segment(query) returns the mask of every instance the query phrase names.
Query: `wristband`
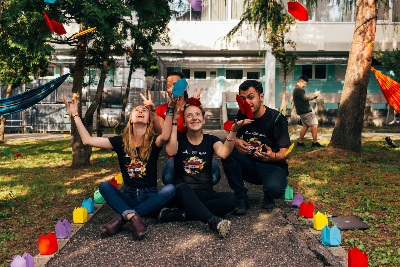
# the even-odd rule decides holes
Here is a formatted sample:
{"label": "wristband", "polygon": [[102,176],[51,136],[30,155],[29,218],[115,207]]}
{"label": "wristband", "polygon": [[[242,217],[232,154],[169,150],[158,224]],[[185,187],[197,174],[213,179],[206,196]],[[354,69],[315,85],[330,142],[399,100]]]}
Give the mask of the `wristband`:
{"label": "wristband", "polygon": [[166,106],[166,112],[169,113],[173,113],[174,112],[174,108],[172,107]]}
{"label": "wristband", "polygon": [[73,116],[74,120],[77,116],[78,117],[80,116],[77,114]]}
{"label": "wristband", "polygon": [[173,113],[166,112],[166,115],[169,116],[173,116],[175,114]]}
{"label": "wristband", "polygon": [[173,122],[172,124],[173,126],[177,126],[177,122]]}
{"label": "wristband", "polygon": [[236,138],[232,139],[229,139],[227,136],[226,140],[229,141],[235,141]]}

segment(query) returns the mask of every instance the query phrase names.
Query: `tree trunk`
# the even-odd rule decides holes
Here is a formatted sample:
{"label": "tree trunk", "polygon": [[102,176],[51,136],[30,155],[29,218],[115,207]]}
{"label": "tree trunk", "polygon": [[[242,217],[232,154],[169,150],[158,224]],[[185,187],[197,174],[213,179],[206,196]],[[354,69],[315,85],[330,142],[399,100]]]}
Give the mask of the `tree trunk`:
{"label": "tree trunk", "polygon": [[[5,125],[6,125],[7,115],[2,115],[4,116],[0,116],[0,143],[3,143],[4,141]],[[6,98],[11,96],[12,94],[12,85],[8,85],[6,91]]]}
{"label": "tree trunk", "polygon": [[85,126],[88,130],[92,128],[93,122],[93,117],[94,113],[98,107],[101,103],[101,99],[103,92],[106,77],[108,68],[108,64],[110,53],[110,45],[106,42],[104,50],[102,66],[101,73],[94,101],[92,103],[89,107],[86,113],[84,122]]}
{"label": "tree trunk", "polygon": [[100,100],[97,110],[97,119],[96,123],[97,133],[97,137],[102,137],[102,132],[100,122],[100,115],[102,103],[103,98],[101,95]]}
{"label": "tree trunk", "polygon": [[286,98],[286,74],[284,70],[283,72],[283,84],[282,97],[280,110],[282,110],[282,115],[285,116],[286,116],[287,103]]}
{"label": "tree trunk", "polygon": [[361,151],[361,138],[368,83],[371,70],[370,70],[372,61],[373,45],[375,37],[377,17],[376,0],[357,0],[355,30],[349,56],[349,61],[346,73],[344,86],[341,97],[340,104],[331,140],[328,146],[357,152]]}
{"label": "tree trunk", "polygon": [[[72,99],[77,101],[78,107],[78,113],[82,119],[82,108],[81,104],[82,96],[82,87],[84,76],[84,66],[86,53],[87,43],[86,37],[83,35],[79,37],[79,39],[75,63],[74,68],[73,78]],[[91,147],[83,144],[73,118],[71,117],[71,137],[72,154],[73,158],[71,167],[83,166],[90,165],[90,161]],[[82,31],[85,29],[81,23],[80,30]],[[87,129],[91,134],[91,128]]]}

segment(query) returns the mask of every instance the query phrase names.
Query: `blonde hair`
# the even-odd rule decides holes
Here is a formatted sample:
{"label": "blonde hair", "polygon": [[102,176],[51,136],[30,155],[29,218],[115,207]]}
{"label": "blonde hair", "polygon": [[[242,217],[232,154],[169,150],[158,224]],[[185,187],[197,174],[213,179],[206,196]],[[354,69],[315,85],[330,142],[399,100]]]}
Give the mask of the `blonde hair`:
{"label": "blonde hair", "polygon": [[136,157],[136,147],[134,142],[132,142],[132,138],[136,138],[133,134],[134,125],[130,122],[131,115],[135,108],[139,106],[145,106],[140,104],[135,106],[132,110],[129,115],[129,120],[128,124],[125,128],[122,136],[125,149],[125,151],[130,157],[133,160],[139,159],[143,162],[147,162],[149,158],[154,137],[152,117],[149,111],[149,120],[142,144],[141,144],[139,148],[140,152]]}

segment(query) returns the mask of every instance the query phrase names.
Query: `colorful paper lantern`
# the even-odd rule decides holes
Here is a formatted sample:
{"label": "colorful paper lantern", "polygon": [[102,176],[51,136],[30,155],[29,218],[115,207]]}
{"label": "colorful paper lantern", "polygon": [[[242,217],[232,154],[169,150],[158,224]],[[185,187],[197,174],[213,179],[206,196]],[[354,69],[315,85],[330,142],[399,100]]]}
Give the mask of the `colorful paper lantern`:
{"label": "colorful paper lantern", "polygon": [[297,20],[302,21],[308,21],[308,13],[307,9],[302,6],[299,2],[293,1],[292,2],[288,2],[288,12],[294,16]]}
{"label": "colorful paper lantern", "polygon": [[246,100],[243,100],[237,93],[236,99],[240,109],[242,113],[250,119],[254,118],[253,117],[253,113],[249,104]]}
{"label": "colorful paper lantern", "polygon": [[13,258],[12,263],[11,261],[10,267],[26,267],[26,260],[22,257],[18,255],[15,255]]}
{"label": "colorful paper lantern", "polygon": [[107,161],[109,159],[106,157],[102,157],[101,160],[103,162]]}
{"label": "colorful paper lantern", "polygon": [[81,208],[75,208],[73,212],[73,222],[76,224],[82,223],[86,223],[87,221],[87,209],[85,208],[79,207]]}
{"label": "colorful paper lantern", "polygon": [[299,208],[301,203],[305,200],[304,199],[301,193],[297,194],[296,194],[293,199],[292,203],[292,207],[295,207]]}
{"label": "colorful paper lantern", "polygon": [[28,267],[34,267],[34,260],[33,255],[32,257],[29,253],[25,252],[22,257],[24,260],[25,258],[26,264],[25,266]]}
{"label": "colorful paper lantern", "polygon": [[64,138],[68,138],[68,135],[64,135]]}
{"label": "colorful paper lantern", "polygon": [[50,20],[50,22],[52,26],[53,31],[60,35],[66,34],[66,31],[63,25],[60,23],[54,20]]}
{"label": "colorful paper lantern", "polygon": [[337,226],[335,225],[331,228],[328,227],[328,225],[325,225],[321,232],[322,243],[327,246],[337,246],[341,244],[341,232]]}
{"label": "colorful paper lantern", "polygon": [[44,10],[43,13],[45,20],[46,25],[52,32],[53,34],[54,32],[54,31],[52,27],[52,25],[46,13],[45,12]]}
{"label": "colorful paper lantern", "polygon": [[231,121],[226,121],[223,125],[225,130],[228,131],[230,131],[234,123]]}
{"label": "colorful paper lantern", "polygon": [[352,248],[354,249],[349,250],[348,255],[348,267],[368,267],[368,258],[366,252],[362,252],[356,247]]}
{"label": "colorful paper lantern", "polygon": [[287,186],[285,190],[284,199],[290,200],[293,199],[293,189],[289,186]]}
{"label": "colorful paper lantern", "polygon": [[96,30],[96,27],[92,27],[94,28],[91,28],[87,30],[80,32],[72,36],[71,38],[75,38],[82,35],[90,32],[94,30],[95,28]]}
{"label": "colorful paper lantern", "polygon": [[82,208],[86,208],[88,214],[89,213],[93,213],[95,210],[94,206],[94,202],[90,197],[88,200],[84,199],[82,202]]}
{"label": "colorful paper lantern", "polygon": [[9,155],[9,150],[5,149],[4,149],[3,153],[5,156]]}
{"label": "colorful paper lantern", "polygon": [[109,182],[112,184],[118,189],[118,184],[116,180],[114,179],[116,178],[112,178]]}
{"label": "colorful paper lantern", "polygon": [[44,0],[44,2],[53,4],[53,2],[54,4],[56,0]]}
{"label": "colorful paper lantern", "polygon": [[64,219],[61,223],[60,219],[55,226],[55,231],[57,239],[58,238],[67,238],[71,236],[71,227],[69,222],[67,221],[69,220]]}
{"label": "colorful paper lantern", "polygon": [[123,178],[121,173],[117,174],[115,177],[116,182],[117,180],[117,184],[122,184],[123,182]]}
{"label": "colorful paper lantern", "polygon": [[294,146],[294,142],[288,149],[286,153],[285,154],[286,157],[289,153],[291,153],[292,150]]}
{"label": "colorful paper lantern", "polygon": [[21,153],[17,153],[16,156],[17,158],[22,157],[23,157]]}
{"label": "colorful paper lantern", "polygon": [[94,200],[95,204],[102,204],[104,203],[104,199],[98,189],[96,192],[95,190],[94,196]]}
{"label": "colorful paper lantern", "polygon": [[300,204],[299,211],[299,216],[302,216],[306,218],[313,218],[314,212],[314,206],[312,202],[309,202],[307,205],[304,201]]}
{"label": "colorful paper lantern", "polygon": [[40,237],[38,244],[39,244],[39,251],[41,255],[50,255],[57,251],[58,249],[58,245],[56,236],[54,236],[50,231],[46,238],[46,236],[42,234]]}
{"label": "colorful paper lantern", "polygon": [[202,1],[203,0],[191,0],[189,1],[191,5],[191,6],[193,9],[193,11],[197,11],[195,12],[201,11]]}
{"label": "colorful paper lantern", "polygon": [[176,97],[182,96],[188,85],[185,78],[183,78],[178,80],[177,80],[172,90],[173,96]]}
{"label": "colorful paper lantern", "polygon": [[318,211],[317,213],[313,215],[313,225],[314,229],[319,231],[323,229],[326,226],[324,225],[328,225],[328,220],[326,212],[325,214],[321,213]]}

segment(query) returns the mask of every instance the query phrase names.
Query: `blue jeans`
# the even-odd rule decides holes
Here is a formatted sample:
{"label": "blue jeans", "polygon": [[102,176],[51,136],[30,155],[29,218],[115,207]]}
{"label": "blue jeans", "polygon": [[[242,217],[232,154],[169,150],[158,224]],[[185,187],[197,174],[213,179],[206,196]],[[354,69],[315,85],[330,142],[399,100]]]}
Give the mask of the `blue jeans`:
{"label": "blue jeans", "polygon": [[168,204],[174,196],[176,191],[175,187],[169,184],[163,187],[158,191],[156,187],[136,189],[125,186],[123,192],[120,191],[109,182],[103,182],[99,184],[99,190],[104,199],[111,208],[126,219],[126,214],[135,213],[140,216],[147,215],[153,215]]}
{"label": "blue jeans", "polygon": [[246,155],[240,154],[235,148],[232,153],[225,159],[222,159],[222,163],[229,185],[239,200],[240,201],[248,201],[247,189],[244,185],[244,181],[258,185],[263,185],[264,196],[270,200],[279,198],[284,195],[287,184],[287,178],[286,171],[282,168],[276,165],[253,161]]}
{"label": "blue jeans", "polygon": [[[162,180],[163,184],[172,184],[174,180],[174,174],[175,176],[174,169],[174,160],[175,159],[172,158],[168,159],[162,171]],[[214,158],[213,157],[211,171],[212,176],[212,180],[213,186],[217,184],[221,178],[220,168]]]}

